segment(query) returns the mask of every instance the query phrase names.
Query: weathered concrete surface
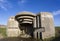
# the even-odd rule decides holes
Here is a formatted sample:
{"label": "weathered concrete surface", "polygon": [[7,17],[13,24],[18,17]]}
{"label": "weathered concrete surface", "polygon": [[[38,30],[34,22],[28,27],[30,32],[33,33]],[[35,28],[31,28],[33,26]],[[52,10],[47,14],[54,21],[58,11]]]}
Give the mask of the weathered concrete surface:
{"label": "weathered concrete surface", "polygon": [[42,32],[42,38],[45,39],[43,38],[55,37],[55,33],[54,22],[52,14],[48,12],[41,12],[41,27],[44,27],[45,28],[45,32]]}
{"label": "weathered concrete surface", "polygon": [[19,28],[18,23],[15,19],[15,17],[10,17],[7,24],[7,36],[10,37],[15,37],[19,36],[21,32]]}

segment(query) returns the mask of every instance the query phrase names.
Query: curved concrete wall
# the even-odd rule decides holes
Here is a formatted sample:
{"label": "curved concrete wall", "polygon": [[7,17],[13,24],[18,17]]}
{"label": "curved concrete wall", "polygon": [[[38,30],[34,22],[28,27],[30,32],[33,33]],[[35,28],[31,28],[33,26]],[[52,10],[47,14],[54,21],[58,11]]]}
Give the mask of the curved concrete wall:
{"label": "curved concrete wall", "polygon": [[21,23],[28,23],[32,24],[33,20],[35,16],[36,15],[30,12],[22,12],[18,14],[15,16],[15,18],[16,20]]}

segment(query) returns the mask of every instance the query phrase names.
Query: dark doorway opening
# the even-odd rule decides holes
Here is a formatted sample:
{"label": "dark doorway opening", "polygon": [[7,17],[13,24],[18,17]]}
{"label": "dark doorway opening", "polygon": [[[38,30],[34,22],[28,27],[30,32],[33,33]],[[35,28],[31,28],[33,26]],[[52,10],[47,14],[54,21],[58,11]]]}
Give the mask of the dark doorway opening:
{"label": "dark doorway opening", "polygon": [[22,23],[21,25],[20,23],[20,29],[26,31],[24,32],[32,37],[33,37],[33,24],[26,23]]}

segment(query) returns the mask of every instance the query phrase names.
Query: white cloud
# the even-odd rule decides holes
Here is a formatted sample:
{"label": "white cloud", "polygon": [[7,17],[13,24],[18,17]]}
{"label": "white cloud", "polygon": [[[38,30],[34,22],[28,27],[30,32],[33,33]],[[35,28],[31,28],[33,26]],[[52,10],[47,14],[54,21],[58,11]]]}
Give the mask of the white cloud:
{"label": "white cloud", "polygon": [[0,0],[0,2],[4,2],[4,0]]}
{"label": "white cloud", "polygon": [[11,8],[11,5],[9,1],[7,0],[0,0],[0,8],[6,10],[9,8]]}
{"label": "white cloud", "polygon": [[2,5],[0,7],[5,10],[7,10],[7,8]]}
{"label": "white cloud", "polygon": [[60,10],[56,10],[58,11],[53,11],[53,15],[59,15],[60,14]]}
{"label": "white cloud", "polygon": [[20,3],[25,3],[27,1],[25,0],[21,0]]}
{"label": "white cloud", "polygon": [[19,0],[18,3],[20,6],[22,5],[26,5],[24,4],[27,3],[27,0]]}

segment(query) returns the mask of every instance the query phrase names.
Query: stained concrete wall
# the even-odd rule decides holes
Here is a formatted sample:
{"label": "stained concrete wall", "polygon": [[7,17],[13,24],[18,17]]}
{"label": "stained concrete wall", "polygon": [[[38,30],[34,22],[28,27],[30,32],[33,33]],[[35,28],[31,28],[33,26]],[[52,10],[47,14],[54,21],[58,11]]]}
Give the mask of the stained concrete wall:
{"label": "stained concrete wall", "polygon": [[51,13],[47,12],[43,12],[39,13],[41,14],[41,27],[44,27],[45,31],[43,33],[42,31],[42,36],[43,40],[45,38],[55,37],[55,31],[54,24],[53,15]]}
{"label": "stained concrete wall", "polygon": [[17,21],[16,22],[15,17],[11,16],[13,17],[11,17],[8,19],[7,28],[7,36],[10,37],[15,37],[19,36],[21,32],[18,25],[19,25]]}

